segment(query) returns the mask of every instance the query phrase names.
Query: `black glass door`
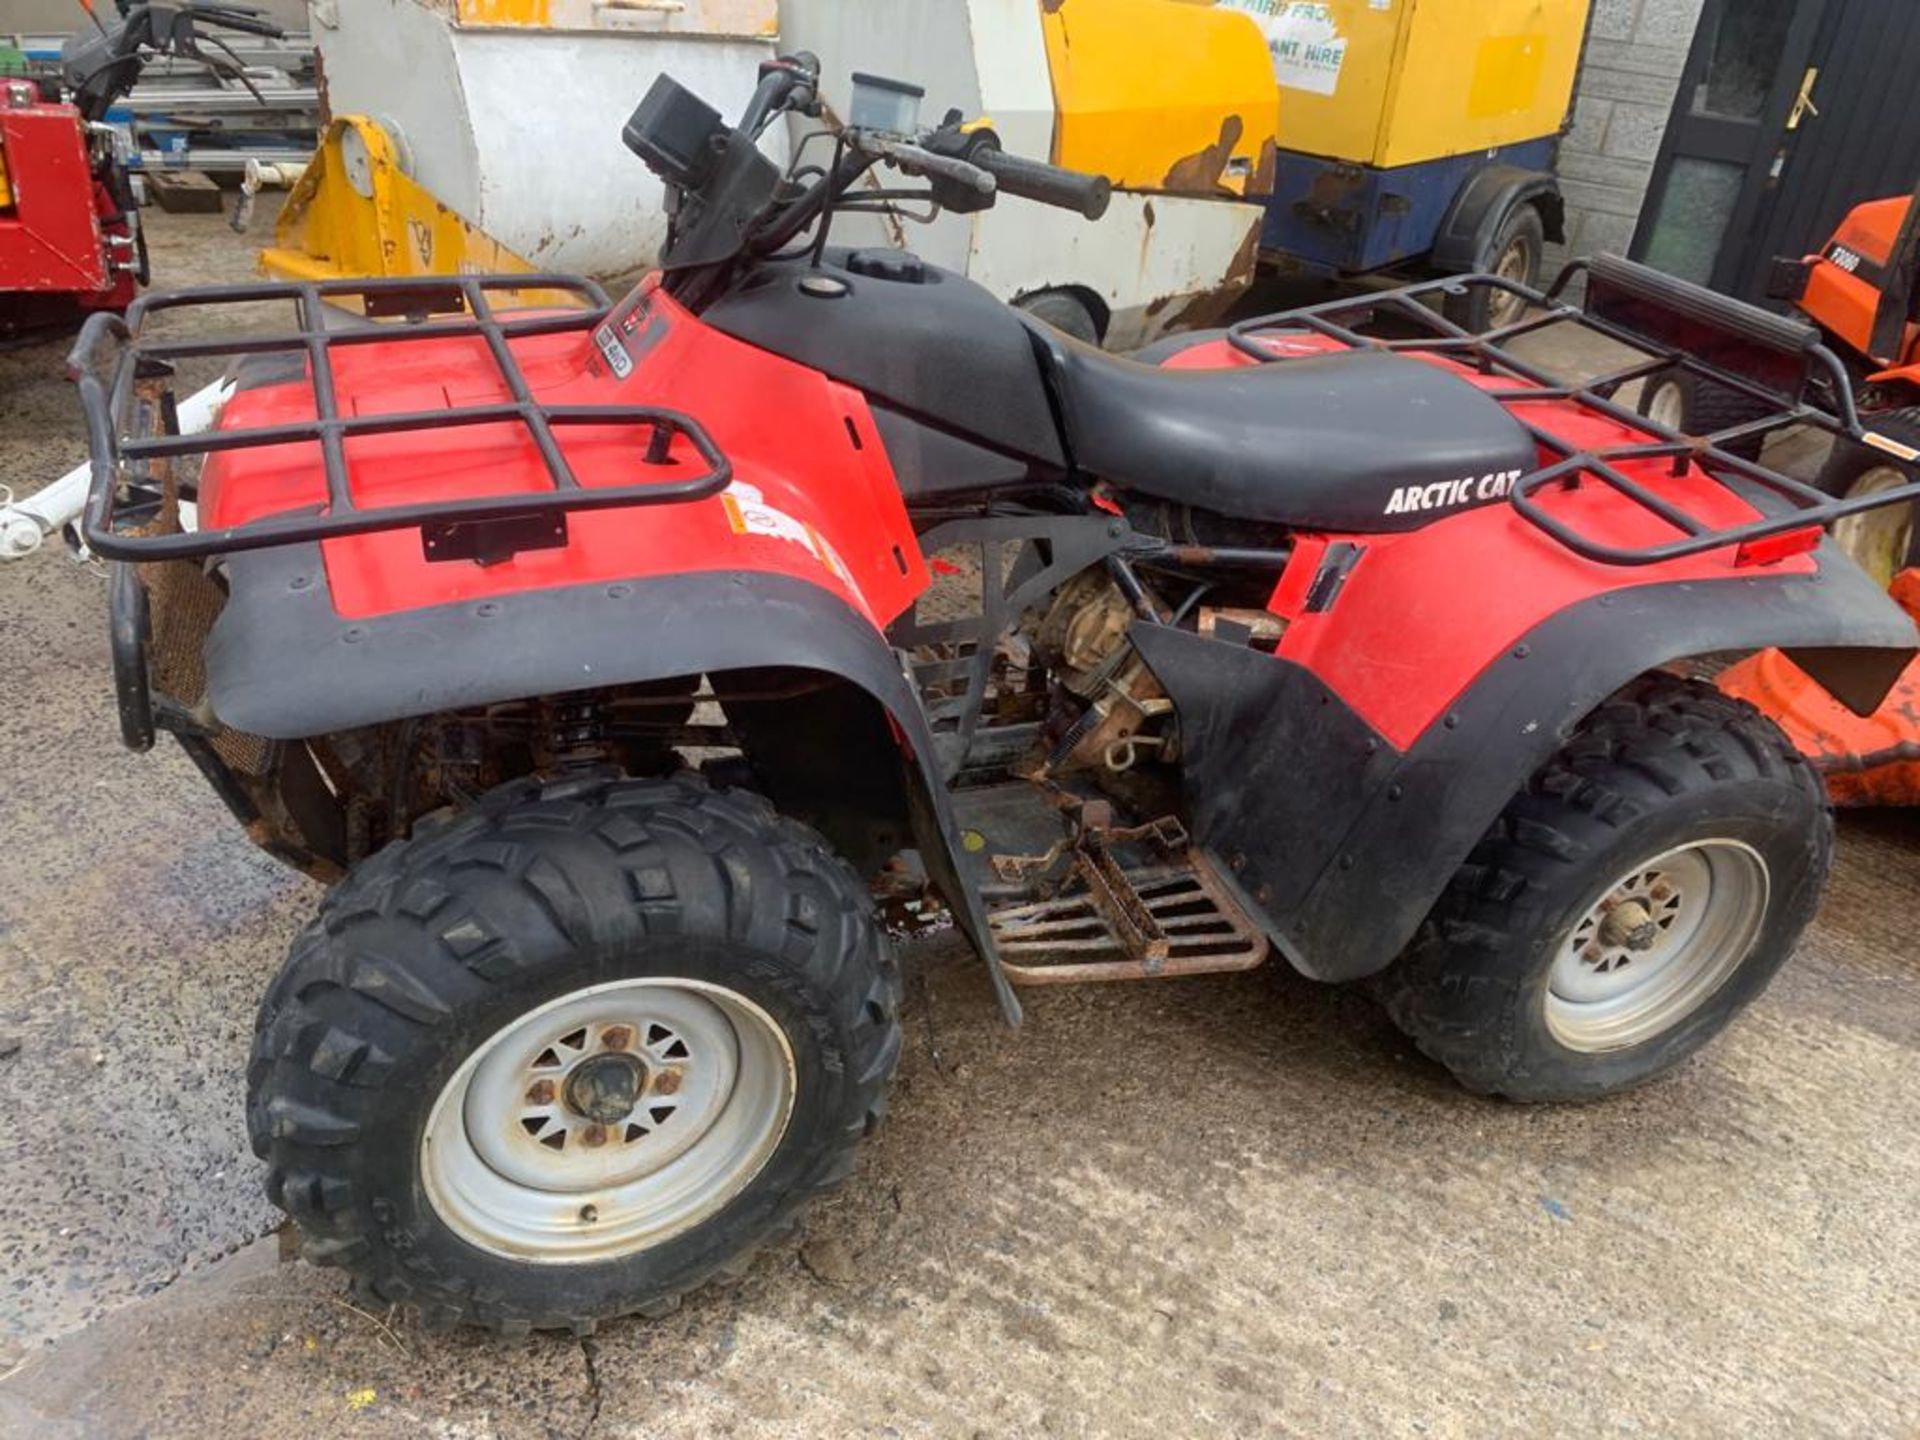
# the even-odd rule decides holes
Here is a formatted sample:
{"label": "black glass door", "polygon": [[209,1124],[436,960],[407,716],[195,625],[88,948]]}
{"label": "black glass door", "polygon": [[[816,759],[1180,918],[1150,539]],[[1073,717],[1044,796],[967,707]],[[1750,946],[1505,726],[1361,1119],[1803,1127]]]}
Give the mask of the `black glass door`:
{"label": "black glass door", "polygon": [[1725,290],[1740,289],[1748,237],[1782,174],[1785,138],[1808,114],[1803,92],[1818,79],[1811,62],[1827,0],[1707,0],[1634,238],[1632,254],[1671,273]]}

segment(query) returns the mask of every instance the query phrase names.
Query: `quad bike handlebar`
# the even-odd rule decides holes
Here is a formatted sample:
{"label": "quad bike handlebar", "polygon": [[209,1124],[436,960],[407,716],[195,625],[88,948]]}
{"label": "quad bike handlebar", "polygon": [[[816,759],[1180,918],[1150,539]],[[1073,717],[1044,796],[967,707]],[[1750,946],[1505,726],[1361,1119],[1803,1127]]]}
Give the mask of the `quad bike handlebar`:
{"label": "quad bike handlebar", "polygon": [[[937,208],[968,214],[990,208],[1002,193],[1067,210],[1093,221],[1106,213],[1113,187],[1107,178],[1006,154],[995,132],[984,122],[969,123],[955,110],[938,125],[903,134],[908,125],[885,129],[848,125],[833,126],[834,158],[828,165],[802,167],[798,158],[785,176],[758,148],[757,140],[781,114],[821,115],[818,59],[803,51],[762,64],[759,84],[736,125],[728,125],[717,111],[668,75],[658,77],[623,128],[624,141],[666,185],[672,224],[662,260],[668,287],[680,302],[697,311],[726,289],[737,265],[776,256],[817,224],[814,249],[820,249],[836,208],[890,207],[903,200],[927,200]],[[882,163],[929,184],[927,192],[855,191],[854,187],[876,165]]]}
{"label": "quad bike handlebar", "polygon": [[[983,125],[964,125],[952,114],[942,126],[923,135],[917,144],[904,144],[860,136],[859,142],[911,174],[956,181],[988,199],[1003,193],[1077,213],[1087,220],[1100,220],[1110,204],[1112,185],[1106,176],[1076,171],[1010,154],[1002,149],[996,132]],[[954,195],[935,184],[934,198],[946,208],[961,211],[985,207],[968,195]]]}

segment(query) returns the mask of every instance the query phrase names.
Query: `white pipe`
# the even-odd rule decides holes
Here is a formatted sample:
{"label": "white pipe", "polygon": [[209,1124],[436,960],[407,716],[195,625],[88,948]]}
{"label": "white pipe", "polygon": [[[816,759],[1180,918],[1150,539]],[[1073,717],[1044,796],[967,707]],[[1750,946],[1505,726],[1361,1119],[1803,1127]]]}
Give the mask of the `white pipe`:
{"label": "white pipe", "polygon": [[[90,490],[91,464],[86,461],[25,499],[13,500],[10,490],[0,487],[0,560],[19,559],[39,549],[45,537],[72,523],[82,513]],[[196,434],[211,428],[233,391],[233,382],[224,378],[191,395],[177,406],[181,434]]]}
{"label": "white pipe", "polygon": [[264,188],[277,187],[291,189],[297,184],[307,168],[306,162],[299,163],[263,161],[255,156],[247,160],[239,196],[229,220],[230,228],[237,233],[244,233],[250,225],[258,192]]}

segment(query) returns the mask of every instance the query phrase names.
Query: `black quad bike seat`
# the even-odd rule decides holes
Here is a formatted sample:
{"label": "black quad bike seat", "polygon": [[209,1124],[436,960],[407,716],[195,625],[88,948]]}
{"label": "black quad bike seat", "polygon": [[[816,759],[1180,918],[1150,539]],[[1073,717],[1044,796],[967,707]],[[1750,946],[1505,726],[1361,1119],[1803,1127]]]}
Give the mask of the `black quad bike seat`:
{"label": "black quad bike seat", "polygon": [[1505,497],[1515,479],[1538,465],[1536,442],[1502,405],[1457,376],[1423,361],[1376,351],[1352,351],[1228,369],[1175,369],[1109,354],[1033,322],[1029,325],[1056,394],[1073,462],[1079,469],[1145,495],[1252,521],[1368,533],[1418,528],[1439,513]]}
{"label": "black quad bike seat", "polygon": [[[1416,529],[1441,513],[1505,497],[1513,479],[1538,465],[1535,443],[1505,409],[1459,377],[1424,361],[1376,352],[1349,352],[1232,369],[1170,370],[1152,362],[1223,332],[1196,332],[1157,345],[1129,360],[1084,344],[1005,304],[975,282],[902,252],[829,249],[818,264],[802,258],[762,265],[705,311],[704,322],[741,340],[815,368],[868,395],[908,496],[976,487],[997,474],[995,457],[1010,457],[1016,480],[1026,464],[1050,472],[1074,468],[1138,493],[1255,522],[1366,533]],[[949,455],[957,439],[966,443],[951,464],[926,461],[936,440]],[[951,470],[951,485],[931,472]]]}

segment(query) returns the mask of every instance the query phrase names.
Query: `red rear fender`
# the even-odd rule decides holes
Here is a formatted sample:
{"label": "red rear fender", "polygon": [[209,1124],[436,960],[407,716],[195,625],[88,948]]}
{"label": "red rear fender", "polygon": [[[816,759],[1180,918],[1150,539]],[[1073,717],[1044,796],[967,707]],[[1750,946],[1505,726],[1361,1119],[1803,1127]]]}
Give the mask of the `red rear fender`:
{"label": "red rear fender", "polygon": [[[1587,561],[1526,520],[1496,485],[1441,497],[1430,524],[1399,533],[1301,535],[1267,606],[1288,622],[1275,654],[1163,627],[1135,626],[1132,636],[1177,709],[1196,837],[1216,856],[1287,956],[1304,972],[1329,980],[1357,979],[1390,963],[1501,811],[1594,708],[1638,675],[1690,656],[1774,645],[1790,647],[1852,704],[1871,709],[1914,650],[1914,625],[1831,544],[1763,564],[1742,564],[1731,548],[1644,567]],[[1677,532],[1614,490],[1592,480],[1537,497],[1553,516],[1596,543],[1632,549],[1673,540]],[[1696,468],[1674,476],[1665,460],[1620,461],[1641,484],[1717,528],[1754,520],[1761,512]],[[1584,450],[1633,442],[1634,433],[1569,401],[1526,401],[1526,419]],[[1181,364],[1244,363],[1223,341],[1184,351]],[[1304,354],[1333,346],[1318,336],[1296,335],[1279,342]],[[1471,382],[1505,388],[1515,383],[1459,370]]]}

